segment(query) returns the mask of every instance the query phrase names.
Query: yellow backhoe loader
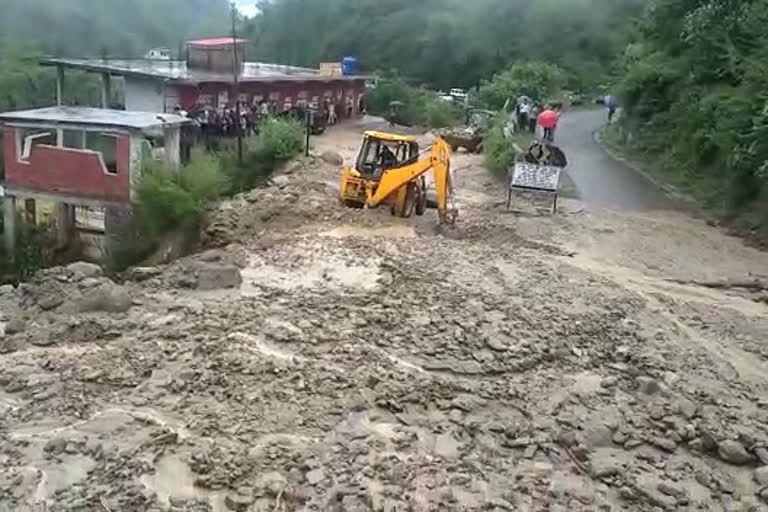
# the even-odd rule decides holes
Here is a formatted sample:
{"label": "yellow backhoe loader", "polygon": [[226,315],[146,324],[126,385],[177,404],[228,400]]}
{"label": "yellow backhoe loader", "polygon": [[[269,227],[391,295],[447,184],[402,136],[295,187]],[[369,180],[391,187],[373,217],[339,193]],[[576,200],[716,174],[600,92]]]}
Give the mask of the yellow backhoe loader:
{"label": "yellow backhoe loader", "polygon": [[454,224],[458,211],[449,208],[449,201],[452,196],[452,188],[450,172],[451,150],[442,138],[435,141],[427,155],[422,158],[415,137],[373,131],[369,131],[364,134],[362,146],[354,168],[345,167],[342,174],[340,190],[340,198],[343,205],[355,208],[375,208],[382,205],[389,205],[394,216],[409,218],[414,212],[418,215],[423,215],[427,208],[426,173],[433,169],[438,215],[441,224]]}

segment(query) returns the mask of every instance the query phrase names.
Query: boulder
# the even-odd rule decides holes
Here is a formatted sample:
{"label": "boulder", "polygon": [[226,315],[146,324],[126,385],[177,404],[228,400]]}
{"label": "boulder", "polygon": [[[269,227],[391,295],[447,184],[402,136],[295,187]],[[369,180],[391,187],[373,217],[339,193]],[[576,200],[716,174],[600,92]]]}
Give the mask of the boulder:
{"label": "boulder", "polygon": [[197,282],[196,289],[204,291],[235,288],[240,286],[242,282],[242,277],[238,266],[232,265],[200,264],[197,268]]}
{"label": "boulder", "polygon": [[22,316],[18,315],[19,316],[15,316],[8,321],[5,326],[5,333],[10,335],[22,332],[26,329],[26,322]]}
{"label": "boulder", "polygon": [[337,152],[329,150],[323,152],[320,156],[321,160],[329,164],[339,166],[343,165],[344,161],[343,157]]}
{"label": "boulder", "polygon": [[283,175],[277,175],[279,176],[274,176],[271,180],[274,185],[281,189],[287,187],[290,182],[291,181],[289,176]]}
{"label": "boulder", "polygon": [[80,280],[91,277],[100,277],[104,274],[102,268],[95,264],[81,261],[70,264],[65,269],[70,272],[76,280]]}
{"label": "boulder", "polygon": [[128,311],[132,304],[132,300],[126,288],[111,282],[101,284],[101,285],[84,291],[81,297],[75,301],[74,306],[75,311],[80,313],[95,312],[119,313]]}
{"label": "boulder", "polygon": [[754,478],[757,483],[762,487],[768,486],[768,466],[763,466],[756,469],[754,473]]}
{"label": "boulder", "polygon": [[740,442],[733,440],[726,440],[718,443],[718,453],[721,459],[735,465],[745,465],[750,463],[755,459],[748,453]]}

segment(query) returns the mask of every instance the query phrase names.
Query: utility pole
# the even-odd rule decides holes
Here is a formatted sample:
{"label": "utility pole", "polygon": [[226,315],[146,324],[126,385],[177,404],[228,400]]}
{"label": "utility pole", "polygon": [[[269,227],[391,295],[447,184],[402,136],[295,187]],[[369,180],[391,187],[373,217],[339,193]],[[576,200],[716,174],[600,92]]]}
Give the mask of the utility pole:
{"label": "utility pole", "polygon": [[239,97],[240,99],[239,75],[240,71],[239,66],[237,46],[237,35],[236,28],[237,8],[234,1],[231,5],[232,17],[232,37],[233,59],[234,96],[235,98],[236,129],[237,139],[238,164],[242,166],[243,162],[243,144],[240,106]]}

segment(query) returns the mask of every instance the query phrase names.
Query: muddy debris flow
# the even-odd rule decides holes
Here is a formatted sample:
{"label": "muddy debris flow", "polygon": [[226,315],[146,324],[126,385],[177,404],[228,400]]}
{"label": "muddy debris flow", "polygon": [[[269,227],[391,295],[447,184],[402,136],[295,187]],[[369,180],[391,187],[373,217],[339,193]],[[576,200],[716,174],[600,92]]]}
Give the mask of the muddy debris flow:
{"label": "muddy debris flow", "polygon": [[[765,256],[682,214],[588,211],[577,200],[565,200],[559,215],[544,214],[533,199],[519,203],[526,215],[505,213],[502,186],[482,165],[482,157],[461,153],[453,157],[460,221],[451,233],[436,229],[436,212],[414,219],[393,219],[385,210],[345,210],[336,203],[337,155],[349,160],[361,133],[358,126],[338,127],[316,140],[318,155],[291,163],[270,185],[230,199],[214,210],[202,252],[163,266],[135,268],[114,280],[84,262],[47,270],[17,288],[0,287],[0,511],[342,512],[680,510],[744,511],[768,507],[768,315],[763,304],[738,294],[668,280],[706,281],[768,274]],[[659,257],[675,246],[678,258]],[[729,251],[728,260],[706,251]]]}

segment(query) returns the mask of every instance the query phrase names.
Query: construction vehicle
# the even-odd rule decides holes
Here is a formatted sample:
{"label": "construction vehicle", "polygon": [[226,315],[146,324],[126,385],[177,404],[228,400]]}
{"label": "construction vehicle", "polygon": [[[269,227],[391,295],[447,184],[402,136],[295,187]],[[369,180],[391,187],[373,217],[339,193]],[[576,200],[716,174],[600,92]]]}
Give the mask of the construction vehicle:
{"label": "construction vehicle", "polygon": [[439,132],[440,137],[445,140],[454,153],[460,148],[464,148],[471,153],[478,153],[482,152],[484,139],[492,123],[496,113],[488,110],[478,109],[469,109],[467,112],[467,126],[464,128],[443,130]]}
{"label": "construction vehicle", "polygon": [[437,139],[423,158],[415,137],[367,130],[364,134],[361,148],[354,168],[345,167],[341,176],[340,199],[344,206],[355,208],[374,208],[384,205],[389,205],[394,216],[408,218],[414,213],[423,216],[428,206],[426,172],[433,170],[436,196],[436,206],[441,224],[454,224],[457,214],[455,208],[448,208],[452,198],[452,187],[450,173],[451,152],[445,141]]}

